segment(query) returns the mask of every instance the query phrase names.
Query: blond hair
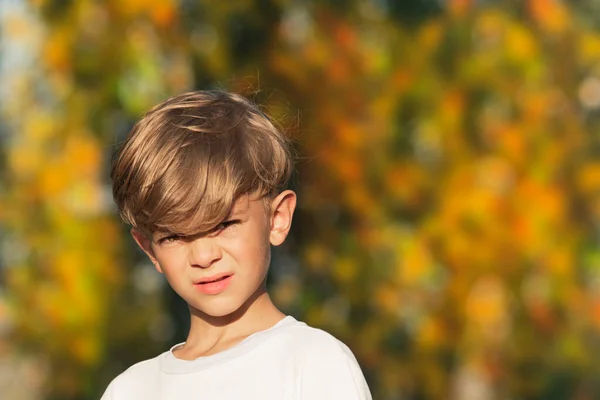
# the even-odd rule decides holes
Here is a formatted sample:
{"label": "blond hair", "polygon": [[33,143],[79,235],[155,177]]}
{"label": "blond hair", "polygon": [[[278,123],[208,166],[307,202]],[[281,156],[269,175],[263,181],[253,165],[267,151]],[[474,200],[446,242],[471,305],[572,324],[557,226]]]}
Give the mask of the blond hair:
{"label": "blond hair", "polygon": [[260,197],[271,196],[286,187],[292,168],[291,142],[258,107],[240,95],[217,91],[197,91],[174,96],[150,110],[134,127],[118,153],[112,167],[113,195],[122,219],[136,229],[147,235],[159,230],[183,234],[191,234],[210,230],[227,218],[235,202],[241,195],[248,194]]}

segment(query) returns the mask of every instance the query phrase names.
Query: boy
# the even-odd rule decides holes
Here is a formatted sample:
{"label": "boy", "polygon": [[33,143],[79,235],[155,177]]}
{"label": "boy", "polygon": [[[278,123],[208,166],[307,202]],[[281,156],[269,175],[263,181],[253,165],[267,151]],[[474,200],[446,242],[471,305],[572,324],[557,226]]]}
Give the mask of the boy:
{"label": "boy", "polygon": [[123,220],[132,226],[132,236],[173,289],[187,302],[192,318],[187,340],[155,358],[138,363],[113,380],[103,396],[103,400],[161,399],[266,400],[311,399],[368,400],[371,395],[357,362],[349,349],[328,333],[312,328],[277,309],[267,293],[265,282],[270,261],[270,246],[281,245],[289,232],[296,203],[296,193],[285,188],[292,169],[290,142],[257,107],[241,96],[218,91],[201,91],[176,96],[153,108],[135,126],[118,154],[112,170],[113,194]]}

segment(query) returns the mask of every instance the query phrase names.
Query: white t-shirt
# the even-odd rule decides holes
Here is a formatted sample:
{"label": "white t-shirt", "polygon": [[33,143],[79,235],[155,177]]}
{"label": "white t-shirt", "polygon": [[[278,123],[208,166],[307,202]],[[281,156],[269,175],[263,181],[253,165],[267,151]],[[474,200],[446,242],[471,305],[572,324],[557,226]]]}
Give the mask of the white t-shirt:
{"label": "white t-shirt", "polygon": [[358,363],[348,347],[328,333],[308,326],[290,316],[287,316],[271,328],[251,335],[235,346],[219,353],[189,361],[175,358],[172,351],[177,345],[155,358],[135,364],[112,381],[101,400],[189,400],[293,400],[372,400],[371,395]]}

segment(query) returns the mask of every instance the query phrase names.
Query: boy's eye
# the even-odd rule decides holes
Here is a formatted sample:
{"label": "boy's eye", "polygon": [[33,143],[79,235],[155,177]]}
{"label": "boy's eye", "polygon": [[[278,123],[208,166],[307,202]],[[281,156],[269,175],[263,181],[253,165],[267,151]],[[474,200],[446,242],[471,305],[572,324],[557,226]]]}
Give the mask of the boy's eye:
{"label": "boy's eye", "polygon": [[177,241],[183,238],[183,236],[174,234],[175,235],[172,235],[166,236],[158,240],[159,244],[163,244],[170,243]]}
{"label": "boy's eye", "polygon": [[220,232],[228,228],[238,224],[240,223],[240,220],[228,220],[230,221],[225,221],[219,224],[215,227],[213,231],[216,233]]}

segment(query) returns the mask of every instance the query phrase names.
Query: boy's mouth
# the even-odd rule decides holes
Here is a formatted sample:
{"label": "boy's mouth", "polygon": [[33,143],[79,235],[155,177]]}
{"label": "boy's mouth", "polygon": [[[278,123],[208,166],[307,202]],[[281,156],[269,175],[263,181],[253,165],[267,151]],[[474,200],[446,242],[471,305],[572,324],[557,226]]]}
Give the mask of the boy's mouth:
{"label": "boy's mouth", "polygon": [[230,277],[233,274],[221,274],[214,277],[205,278],[198,281],[195,283],[202,285],[217,282],[222,281]]}
{"label": "boy's mouth", "polygon": [[218,294],[222,292],[228,287],[232,280],[233,274],[220,274],[212,277],[204,278],[194,283],[194,287],[200,292],[204,294],[210,295],[214,295]]}

